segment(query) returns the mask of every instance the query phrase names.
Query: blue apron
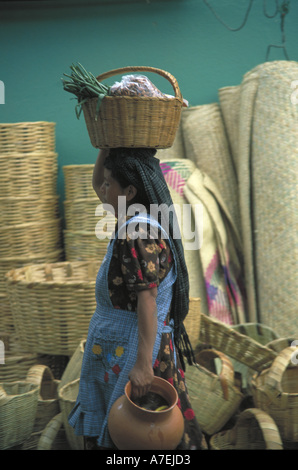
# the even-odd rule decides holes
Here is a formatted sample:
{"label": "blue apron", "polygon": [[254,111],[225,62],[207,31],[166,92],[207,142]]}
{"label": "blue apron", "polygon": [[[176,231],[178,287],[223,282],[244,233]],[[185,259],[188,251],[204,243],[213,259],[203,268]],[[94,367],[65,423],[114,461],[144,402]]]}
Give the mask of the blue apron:
{"label": "blue apron", "polygon": [[[79,392],[75,406],[69,416],[69,424],[74,428],[75,434],[92,437],[98,436],[97,444],[109,448],[115,447],[108,433],[107,421],[110,409],[113,404],[124,392],[124,388],[129,379],[128,376],[136,361],[138,348],[138,318],[136,312],[114,308],[108,290],[108,271],[113,252],[113,247],[118,234],[121,230],[126,229],[129,223],[149,223],[160,230],[163,235],[168,238],[166,233],[156,220],[145,214],[134,217],[127,221],[119,230],[108,246],[107,252],[99,270],[96,281],[96,298],[97,304],[95,312],[91,319],[82,364]],[[173,290],[173,285],[176,280],[175,263],[172,269],[158,287],[158,294],[156,299],[157,309],[157,335],[153,350],[152,365],[153,367],[158,354],[163,333],[173,333],[172,322],[165,326],[165,321],[171,305]]]}

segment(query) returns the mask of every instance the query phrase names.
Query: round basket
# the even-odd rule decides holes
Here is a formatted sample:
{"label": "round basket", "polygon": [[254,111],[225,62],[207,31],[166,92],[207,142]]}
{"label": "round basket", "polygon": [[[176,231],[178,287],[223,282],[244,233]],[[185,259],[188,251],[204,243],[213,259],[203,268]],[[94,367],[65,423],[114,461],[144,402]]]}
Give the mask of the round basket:
{"label": "round basket", "polygon": [[68,165],[63,167],[64,178],[65,192],[66,200],[72,201],[76,199],[89,198],[93,198],[97,197],[92,185],[92,178],[94,166],[93,164],[82,164],[80,165]]}
{"label": "round basket", "polygon": [[252,393],[255,406],[268,413],[274,420],[279,428],[280,434],[284,442],[298,442],[298,429],[297,425],[298,419],[298,348],[288,347],[280,352],[269,368],[253,376],[252,381]]}
{"label": "round basket", "polygon": [[20,197],[35,196],[42,197],[55,196],[57,192],[56,188],[58,167],[57,162],[57,153],[49,153],[43,154],[34,153],[26,154],[9,154],[11,155],[0,154],[0,197]]}
{"label": "round basket", "polygon": [[234,372],[232,364],[228,357],[219,351],[209,349],[205,349],[196,355],[196,364],[192,366],[187,367],[185,375],[188,392],[196,418],[203,432],[209,435],[216,433],[224,426],[237,410],[243,398],[243,396],[238,387],[235,386],[234,379]]}
{"label": "round basket", "polygon": [[3,226],[0,229],[0,257],[38,257],[45,254],[49,254],[62,248],[61,229],[61,219],[53,219],[45,221],[23,224]]}
{"label": "round basket", "polygon": [[76,436],[73,429],[68,422],[68,417],[75,404],[78,395],[79,389],[79,385],[80,379],[76,379],[62,387],[59,391],[59,397],[63,423],[67,438],[67,440],[72,450],[82,450],[84,446],[83,439],[81,436]]}
{"label": "round basket", "polygon": [[22,444],[25,440],[29,438],[32,432],[38,403],[38,393],[39,387],[36,385],[21,381],[5,383],[0,383],[0,450],[7,449]]}
{"label": "round basket", "polygon": [[94,229],[92,232],[88,231],[75,231],[63,230],[64,238],[65,257],[69,261],[79,261],[96,260],[99,266],[103,259],[107,251],[107,247],[110,240],[106,237],[101,239],[97,238]]}
{"label": "round basket", "polygon": [[59,214],[58,205],[58,196],[47,197],[38,199],[31,196],[25,197],[0,197],[0,220],[1,226],[17,225],[36,222],[37,221],[45,221],[49,219],[53,219],[58,218]]}
{"label": "round basket", "polygon": [[25,154],[23,153],[42,152],[55,152],[55,123],[51,122],[38,121],[36,122],[4,123],[0,123],[0,154],[20,153]]}
{"label": "round basket", "polygon": [[90,262],[62,262],[53,264],[33,265],[12,270],[7,274],[8,288],[15,327],[22,347],[27,351],[47,354],[71,356],[74,352],[78,344],[87,334],[90,320],[95,310],[96,305],[95,292],[95,282],[99,264]]}
{"label": "round basket", "polygon": [[97,98],[93,98],[85,102],[82,106],[87,128],[92,145],[96,148],[137,147],[167,148],[172,146],[179,125],[183,103],[183,99],[176,79],[169,73],[157,68],[142,66],[131,66],[112,70],[96,77],[99,82],[114,75],[135,72],[152,72],[160,75],[168,80],[174,89],[175,97],[166,97],[122,96],[107,96],[103,98],[98,115],[96,114]]}
{"label": "round basket", "polygon": [[261,410],[253,408],[248,408],[241,413],[238,418],[236,424],[233,428],[213,435],[210,440],[210,450],[282,450],[283,446],[278,429],[272,418],[268,414]]}
{"label": "round basket", "polygon": [[33,433],[42,431],[53,417],[57,415],[60,411],[58,396],[58,391],[59,381],[54,379],[52,372],[49,367],[41,364],[36,364],[29,370],[26,378],[27,382],[38,385],[39,389],[38,404],[33,429]]}
{"label": "round basket", "polygon": [[69,231],[73,232],[82,230],[87,231],[94,232],[95,229],[99,221],[104,221],[107,225],[107,229],[112,228],[111,232],[114,230],[116,221],[115,216],[108,212],[102,209],[102,205],[97,197],[95,198],[84,198],[64,201],[65,221],[66,226]]}

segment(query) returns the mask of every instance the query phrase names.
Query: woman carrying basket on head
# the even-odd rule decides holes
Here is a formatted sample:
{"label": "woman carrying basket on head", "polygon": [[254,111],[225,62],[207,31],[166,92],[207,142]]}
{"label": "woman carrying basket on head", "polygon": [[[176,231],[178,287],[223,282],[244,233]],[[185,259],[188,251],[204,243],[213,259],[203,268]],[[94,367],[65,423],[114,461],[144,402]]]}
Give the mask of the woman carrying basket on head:
{"label": "woman carrying basket on head", "polygon": [[[108,431],[107,421],[110,408],[118,397],[124,394],[124,387],[129,379],[132,385],[132,397],[137,398],[144,396],[149,390],[154,376],[159,376],[169,381],[178,392],[178,403],[184,418],[184,435],[177,449],[205,449],[205,442],[189,402],[184,376],[184,358],[192,364],[193,353],[182,321],[188,313],[189,291],[188,275],[183,253],[181,238],[172,235],[177,228],[173,212],[165,214],[168,226],[164,228],[150,212],[150,206],[167,209],[173,205],[172,200],[155,154],[156,149],[130,149],[118,148],[100,151],[94,169],[93,186],[101,201],[111,209],[118,220],[115,230],[115,236],[111,239],[106,256],[99,270],[96,282],[97,307],[90,323],[81,372],[79,393],[76,404],[69,417],[69,422],[77,435],[83,435],[86,449],[111,449],[115,448]],[[119,212],[120,208],[119,200],[125,201],[125,214]],[[136,204],[142,205],[143,211],[137,215]]]}

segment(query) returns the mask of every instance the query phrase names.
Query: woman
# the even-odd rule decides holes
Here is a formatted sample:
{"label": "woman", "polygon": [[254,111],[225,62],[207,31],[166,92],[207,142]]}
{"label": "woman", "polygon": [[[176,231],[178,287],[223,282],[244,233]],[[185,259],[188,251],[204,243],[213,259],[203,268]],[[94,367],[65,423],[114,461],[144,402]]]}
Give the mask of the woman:
{"label": "woman", "polygon": [[[178,403],[184,416],[185,432],[178,449],[199,449],[203,447],[201,432],[188,399],[184,376],[184,356],[191,364],[193,359],[192,349],[183,325],[183,320],[188,312],[189,292],[188,275],[183,254],[181,239],[173,236],[175,225],[175,214],[165,210],[172,205],[170,194],[159,165],[159,160],[154,157],[156,149],[113,149],[100,151],[94,168],[93,186],[101,201],[109,207],[118,219],[114,236],[109,244],[106,256],[97,276],[96,285],[97,309],[91,320],[83,359],[78,400],[68,419],[77,434],[84,435],[86,449],[113,448],[107,425],[108,413],[115,400],[124,393],[124,387],[129,379],[132,384],[132,397],[137,400],[149,391],[154,375],[164,378],[174,385],[179,395]],[[169,221],[166,228],[148,213],[153,206],[165,211],[158,219]],[[143,213],[129,218],[126,213],[136,207],[135,203],[143,206]],[[120,200],[125,201],[125,205],[120,205]]]}

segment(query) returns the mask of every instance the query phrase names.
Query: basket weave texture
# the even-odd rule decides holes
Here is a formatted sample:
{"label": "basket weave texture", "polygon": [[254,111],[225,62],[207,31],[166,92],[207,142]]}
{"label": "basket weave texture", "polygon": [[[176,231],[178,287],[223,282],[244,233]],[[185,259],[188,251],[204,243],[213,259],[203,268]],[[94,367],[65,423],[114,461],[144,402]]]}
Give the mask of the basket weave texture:
{"label": "basket weave texture", "polygon": [[14,382],[0,383],[0,448],[1,450],[22,444],[24,440],[30,437],[32,432],[38,403],[38,385],[32,384],[25,381],[18,381]]}
{"label": "basket weave texture", "polygon": [[218,433],[212,436],[210,440],[210,450],[282,450],[283,446],[281,438],[277,427],[274,421],[268,414],[261,410],[253,408],[248,408],[241,413],[238,418],[234,428]]}
{"label": "basket weave texture", "polygon": [[[196,364],[192,366],[188,366],[185,374],[188,391],[194,412],[201,428],[206,434],[211,435],[219,431],[224,426],[237,410],[244,397],[234,382],[234,371],[231,361],[222,352],[211,349],[207,349],[200,352],[196,357]],[[214,359],[220,360],[221,370],[219,374],[216,373],[215,363]]]}
{"label": "basket weave texture", "polygon": [[114,75],[129,72],[152,72],[160,75],[168,80],[174,89],[175,97],[164,97],[124,96],[107,96],[102,100],[98,117],[96,113],[97,98],[90,99],[82,105],[85,120],[91,143],[96,148],[130,147],[163,148],[172,147],[180,121],[183,99],[176,79],[169,73],[160,69],[142,66],[138,67],[133,66],[112,70],[96,77],[99,82]]}
{"label": "basket weave texture", "polygon": [[255,406],[268,413],[275,421],[279,429],[282,438],[284,442],[298,442],[298,348],[288,347],[280,352],[269,368],[254,376],[252,379],[252,392]]}
{"label": "basket weave texture", "polygon": [[20,153],[21,154],[33,152],[55,152],[55,123],[40,121],[36,122],[28,122],[0,124],[0,154]]}
{"label": "basket weave texture", "polygon": [[62,414],[62,419],[68,442],[72,450],[83,450],[83,438],[80,436],[76,436],[72,427],[68,423],[68,417],[75,404],[78,394],[79,389],[79,385],[80,379],[75,380],[65,385],[59,390],[59,394],[60,406]]}
{"label": "basket weave texture", "polygon": [[89,323],[96,307],[95,292],[95,280],[98,268],[98,263],[78,262],[61,262],[61,263],[33,265],[12,270],[7,274],[9,295],[11,300],[11,307],[16,329],[20,343],[26,351],[48,354],[68,356],[72,355],[81,339],[87,335]]}

